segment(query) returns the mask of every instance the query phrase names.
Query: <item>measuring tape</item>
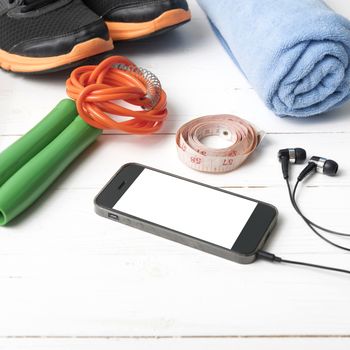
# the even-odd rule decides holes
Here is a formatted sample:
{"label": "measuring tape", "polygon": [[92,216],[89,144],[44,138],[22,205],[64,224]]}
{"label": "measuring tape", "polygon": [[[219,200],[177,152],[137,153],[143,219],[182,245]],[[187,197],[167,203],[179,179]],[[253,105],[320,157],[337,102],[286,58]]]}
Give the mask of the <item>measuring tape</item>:
{"label": "measuring tape", "polygon": [[[245,120],[232,115],[216,115],[214,116],[207,116],[195,119],[182,126],[178,131],[176,137],[177,148],[180,159],[188,166],[193,169],[204,172],[215,173],[222,173],[231,171],[237,168],[252,154],[259,144],[264,136],[264,132],[258,130],[251,124]],[[219,136],[228,141],[232,142],[231,146],[222,149],[208,147],[201,142],[203,139],[212,136]]]}

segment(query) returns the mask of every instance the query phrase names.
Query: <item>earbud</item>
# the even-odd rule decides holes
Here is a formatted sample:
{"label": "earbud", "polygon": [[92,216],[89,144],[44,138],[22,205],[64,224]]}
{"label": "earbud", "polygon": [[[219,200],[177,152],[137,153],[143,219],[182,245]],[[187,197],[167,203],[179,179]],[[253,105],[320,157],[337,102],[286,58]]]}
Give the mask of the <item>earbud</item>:
{"label": "earbud", "polygon": [[335,161],[328,159],[327,159],[320,157],[313,156],[310,160],[308,164],[300,174],[298,177],[298,180],[301,181],[308,175],[312,173],[317,172],[330,176],[335,176],[338,170],[338,165]]}
{"label": "earbud", "polygon": [[303,163],[306,159],[306,152],[304,149],[300,148],[290,148],[286,149],[283,149],[278,152],[278,157],[280,161],[282,166],[282,170],[284,179],[288,179],[289,175],[289,163],[298,164],[299,164]]}

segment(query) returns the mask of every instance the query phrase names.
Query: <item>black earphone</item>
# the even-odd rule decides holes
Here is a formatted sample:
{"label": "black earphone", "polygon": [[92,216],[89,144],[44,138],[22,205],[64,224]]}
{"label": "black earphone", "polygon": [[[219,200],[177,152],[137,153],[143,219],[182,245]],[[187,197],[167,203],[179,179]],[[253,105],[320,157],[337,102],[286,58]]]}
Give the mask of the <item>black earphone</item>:
{"label": "black earphone", "polygon": [[289,148],[287,149],[283,149],[278,152],[278,157],[281,163],[282,167],[282,171],[284,179],[288,179],[289,175],[289,165],[290,163],[295,164],[299,164],[303,163],[306,159],[306,152],[304,149],[300,148]]}
{"label": "black earphone", "polygon": [[[350,248],[341,245],[334,242],[319,232],[319,230],[325,232],[336,235],[350,237],[350,233],[344,233],[331,230],[315,223],[305,216],[300,209],[296,200],[296,194],[299,184],[308,176],[317,172],[323,174],[330,176],[335,176],[338,171],[338,164],[332,160],[316,156],[311,157],[306,167],[300,172],[293,190],[292,189],[289,180],[289,164],[301,164],[305,162],[306,158],[306,151],[301,148],[286,148],[288,149],[283,149],[278,152],[278,157],[282,167],[282,173],[287,185],[290,200],[296,212],[304,221],[307,225],[315,234],[326,242],[337,248],[350,252]],[[350,274],[350,270],[341,269],[325,266],[318,265],[295,261],[286,260],[267,252],[262,251],[258,253],[259,257],[269,261],[282,262],[313,267],[346,273]]]}
{"label": "black earphone", "polygon": [[[339,166],[335,161],[328,159],[316,156],[311,157],[307,165],[301,172],[298,177],[295,185],[293,191],[292,190],[289,182],[288,165],[290,163],[295,163],[299,164],[303,163],[306,159],[306,150],[299,148],[292,149],[283,149],[278,152],[278,157],[282,163],[282,168],[283,176],[286,181],[287,186],[289,191],[290,199],[294,208],[301,217],[309,224],[326,232],[335,234],[343,236],[350,236],[350,234],[347,234],[331,230],[323,227],[313,222],[304,215],[301,211],[297,203],[296,198],[296,192],[299,185],[306,177],[313,174],[317,172],[323,174],[330,176],[334,176],[337,174]],[[300,157],[294,161],[289,160],[287,166],[284,164],[287,157],[287,150],[291,155],[292,153]],[[332,244],[336,246],[350,251],[350,249],[332,243],[328,239],[324,238],[327,242]]]}
{"label": "black earphone", "polygon": [[304,169],[299,175],[298,177],[298,181],[303,181],[306,176],[312,173],[316,172],[330,176],[335,176],[337,173],[338,169],[338,165],[335,161],[327,159],[320,157],[312,156],[308,164]]}
{"label": "black earphone", "polygon": [[[338,165],[335,161],[317,156],[310,157],[310,159],[308,164],[302,171],[298,177],[298,180],[301,181],[308,175],[312,173],[317,172],[330,176],[336,176],[338,169]],[[289,164],[301,164],[305,162],[306,158],[306,151],[301,148],[286,148],[288,149],[283,149],[278,152],[278,157],[281,163],[282,167],[282,171],[284,179],[289,179]]]}

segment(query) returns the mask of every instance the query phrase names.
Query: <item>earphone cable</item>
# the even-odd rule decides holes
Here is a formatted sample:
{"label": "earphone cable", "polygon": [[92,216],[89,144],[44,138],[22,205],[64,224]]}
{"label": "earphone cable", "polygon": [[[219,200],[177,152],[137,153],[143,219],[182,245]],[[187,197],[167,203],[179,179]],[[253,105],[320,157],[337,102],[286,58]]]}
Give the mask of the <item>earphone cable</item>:
{"label": "earphone cable", "polygon": [[284,263],[303,266],[326,270],[330,271],[343,273],[350,274],[350,270],[343,269],[332,267],[321,265],[304,262],[297,261],[284,259],[273,254],[265,251],[260,251],[256,254],[258,258],[272,262]]}
{"label": "earphone cable", "polygon": [[286,179],[286,181],[290,198],[291,201],[294,208],[299,215],[305,222],[312,231],[320,238],[329,244],[337,248],[350,252],[350,248],[335,243],[324,236],[319,232],[317,231],[313,225],[301,212],[296,202],[293,197],[293,193],[290,186],[288,179]]}
{"label": "earphone cable", "polygon": [[306,220],[313,226],[323,231],[333,234],[346,237],[350,237],[350,234],[336,231],[323,227],[313,222],[304,215],[297,204],[296,199],[296,192],[298,187],[300,183],[300,182],[298,179],[294,188],[293,192],[291,196],[291,200],[295,203],[295,206],[293,205],[298,212],[298,214]]}

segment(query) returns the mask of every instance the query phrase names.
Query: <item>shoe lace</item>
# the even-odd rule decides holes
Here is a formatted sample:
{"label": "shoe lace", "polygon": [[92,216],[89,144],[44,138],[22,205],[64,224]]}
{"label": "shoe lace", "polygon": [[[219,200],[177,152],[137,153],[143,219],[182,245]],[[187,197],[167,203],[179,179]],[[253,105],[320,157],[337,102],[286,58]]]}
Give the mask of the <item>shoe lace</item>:
{"label": "shoe lace", "polygon": [[56,1],[58,0],[19,0],[21,1],[15,0],[9,0],[9,4],[13,4],[17,2],[17,4],[22,6],[21,8],[21,12],[23,12],[23,13],[38,9],[39,8],[47,5]]}

